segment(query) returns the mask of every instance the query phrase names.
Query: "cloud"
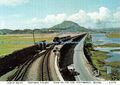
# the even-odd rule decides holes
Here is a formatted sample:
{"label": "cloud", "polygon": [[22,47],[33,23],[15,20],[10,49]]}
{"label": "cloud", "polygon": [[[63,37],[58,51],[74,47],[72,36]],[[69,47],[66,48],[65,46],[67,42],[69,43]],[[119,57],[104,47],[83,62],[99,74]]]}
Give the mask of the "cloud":
{"label": "cloud", "polygon": [[45,27],[50,27],[54,25],[58,24],[64,21],[65,19],[66,21],[67,15],[65,14],[59,14],[55,15],[48,15],[43,19],[35,18],[37,17],[32,18],[31,22],[32,21],[31,23],[38,24],[40,25],[38,26]]}
{"label": "cloud", "polygon": [[[113,19],[114,18],[112,14],[109,9],[104,7],[100,7],[98,11],[99,12],[94,12],[88,13],[83,10],[81,10],[78,12],[68,16],[65,14],[59,14],[55,16],[56,15],[49,15],[45,17],[42,21],[45,23],[49,24],[49,26],[51,26],[61,22],[65,20],[67,20],[75,22],[82,26],[89,28],[89,27],[94,28],[102,27],[100,28],[104,27],[108,27],[107,24],[108,26],[110,22],[111,25],[111,22]],[[119,13],[117,14],[116,12],[116,15],[119,15]]]}
{"label": "cloud", "polygon": [[59,15],[54,16],[56,15],[50,15],[46,16],[46,18],[42,21],[49,23],[59,23],[65,20],[66,18],[66,14],[57,14]]}
{"label": "cloud", "polygon": [[120,25],[117,24],[120,23],[120,8],[119,6],[116,12],[117,13],[111,13],[111,12],[108,8],[102,7],[100,7],[98,11],[99,12],[94,12],[88,13],[83,10],[81,10],[77,13],[73,14],[68,17],[68,20],[74,21],[75,22],[82,26],[86,27],[97,28],[105,28],[116,27],[120,27]]}
{"label": "cloud", "polygon": [[6,22],[5,21],[1,21],[0,24],[0,28],[5,28]]}
{"label": "cloud", "polygon": [[104,7],[100,7],[102,8],[99,8],[99,16],[101,21],[106,21],[110,19],[111,15],[111,13],[109,9]]}
{"label": "cloud", "polygon": [[[73,14],[69,16],[68,16],[67,20],[69,20],[77,23],[82,26],[86,27],[88,26],[86,25],[91,23],[90,18],[84,10],[81,10],[77,13]],[[90,23],[85,23],[88,22]]]}
{"label": "cloud", "polygon": [[34,23],[39,22],[39,20],[35,17],[33,18],[32,19],[33,24]]}
{"label": "cloud", "polygon": [[[76,13],[70,15],[64,14],[66,13],[60,14],[53,15],[55,14],[48,15],[44,18],[41,19],[37,17],[33,17],[31,20],[23,21],[19,22],[18,20],[17,25],[19,25],[22,29],[22,27],[27,28],[29,26],[31,28],[35,28],[33,27],[40,28],[48,28],[60,23],[66,20],[72,21],[77,23],[81,26],[83,26],[89,28],[107,28],[116,27],[120,27],[120,7],[117,8],[116,12],[112,13],[108,8],[104,7],[101,7],[97,10],[99,11],[91,12],[87,12],[83,10],[81,10]],[[13,26],[15,25],[14,23]],[[18,16],[17,14],[16,16]]]}
{"label": "cloud", "polygon": [[64,21],[65,19],[66,21],[67,15],[65,14],[59,14],[55,15],[49,15],[44,18],[46,19],[39,20],[48,27],[50,27],[60,23]]}
{"label": "cloud", "polygon": [[29,0],[0,0],[0,5],[10,6],[14,6],[18,5],[29,2]]}
{"label": "cloud", "polygon": [[[113,16],[111,12],[108,8],[102,7],[100,7],[98,11],[98,12],[87,13],[87,15],[91,18],[91,22],[93,22],[92,26],[94,24],[95,27],[93,28],[99,28],[97,27],[101,28],[99,27],[103,28],[107,26],[108,28],[107,24],[108,26],[109,22],[110,24],[113,19]],[[110,25],[109,24],[109,26],[110,26]]]}
{"label": "cloud", "polygon": [[85,12],[84,10],[80,10],[79,12],[69,15],[65,14],[66,13],[62,14],[58,14],[56,15],[50,14],[52,15],[47,15],[45,18],[41,19],[40,19],[36,17],[32,18],[31,21],[27,21],[27,25],[29,25],[29,24],[34,27],[35,26],[39,28],[48,28],[60,23],[66,20],[72,21],[77,23],[81,26],[83,26],[89,28],[105,28],[116,27],[120,27],[120,7],[118,7],[117,11],[115,13],[111,13],[111,12],[108,8],[102,7],[100,7],[97,12]]}
{"label": "cloud", "polygon": [[120,7],[118,7],[117,12],[113,14],[114,18],[116,22],[120,22]]}
{"label": "cloud", "polygon": [[50,27],[60,23],[64,21],[65,20],[67,20],[75,22],[82,26],[89,28],[89,27],[92,28],[103,28],[116,27],[120,27],[120,25],[117,23],[120,23],[120,7],[118,7],[117,11],[115,13],[111,13],[111,12],[108,8],[102,7],[101,6],[98,10],[98,12],[90,12],[88,13],[83,10],[80,10],[79,12],[72,14],[68,16],[67,14],[62,14],[52,15],[48,15],[43,19],[34,18],[33,17],[32,22],[37,24],[38,23],[42,24],[39,26],[44,27]]}
{"label": "cloud", "polygon": [[68,17],[68,20],[75,21],[75,22],[84,23],[90,20],[90,18],[85,11],[81,10],[79,12],[72,15]]}
{"label": "cloud", "polygon": [[86,14],[91,18],[91,21],[92,19],[95,24],[99,19],[100,21],[100,18],[99,13],[95,12],[91,13]]}

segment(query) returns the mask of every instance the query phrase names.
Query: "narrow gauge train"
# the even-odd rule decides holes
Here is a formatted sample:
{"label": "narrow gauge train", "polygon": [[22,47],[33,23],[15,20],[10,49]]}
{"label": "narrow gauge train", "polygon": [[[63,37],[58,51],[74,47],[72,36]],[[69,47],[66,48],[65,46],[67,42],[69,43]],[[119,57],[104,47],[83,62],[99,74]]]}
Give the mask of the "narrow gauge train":
{"label": "narrow gauge train", "polygon": [[71,39],[71,36],[66,36],[62,37],[56,37],[53,39],[53,43],[54,42],[58,44],[61,44],[59,43],[67,41]]}

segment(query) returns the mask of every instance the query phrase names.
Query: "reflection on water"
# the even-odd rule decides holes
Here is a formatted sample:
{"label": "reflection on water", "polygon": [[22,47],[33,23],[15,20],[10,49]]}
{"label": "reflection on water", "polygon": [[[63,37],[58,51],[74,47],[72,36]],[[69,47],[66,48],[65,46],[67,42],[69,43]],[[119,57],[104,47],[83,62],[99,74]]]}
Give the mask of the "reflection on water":
{"label": "reflection on water", "polygon": [[[116,49],[120,49],[120,47],[104,47],[106,48],[100,47],[96,47],[95,50],[99,50],[108,52],[112,52],[110,50]],[[118,51],[117,53],[119,53]]]}
{"label": "reflection on water", "polygon": [[[120,43],[120,38],[109,38],[105,36],[105,32],[104,34],[102,33],[100,34],[91,34],[92,38],[92,42],[93,40],[95,43],[95,40],[97,44],[101,45],[101,44],[110,43]],[[109,62],[120,61],[120,52],[119,51],[113,52],[112,52],[109,50],[120,49],[120,47],[104,47],[106,48],[100,47],[96,47],[95,49],[97,50],[109,52],[108,55],[111,55],[112,57],[105,60],[105,61]],[[97,43],[98,41],[103,41],[98,43]]]}
{"label": "reflection on water", "polygon": [[94,42],[98,43],[98,41],[100,45],[102,45],[108,43],[120,43],[120,38],[109,38],[105,36],[105,32],[104,34],[102,33],[100,34],[91,34],[93,42]]}
{"label": "reflection on water", "polygon": [[[91,34],[93,43],[100,45],[102,45],[108,43],[120,43],[120,38],[109,38],[105,36],[105,32],[104,34],[102,33],[100,34]],[[120,49],[120,47],[104,47],[106,48],[100,47],[96,47],[95,49],[97,50],[109,52],[107,55],[111,55],[112,57],[105,59],[106,62],[109,62],[120,61],[120,51],[110,51],[116,49]],[[104,66],[104,68],[107,68],[110,73],[111,67],[110,66]],[[118,69],[119,70],[120,72],[120,69]],[[99,42],[99,43],[98,44],[98,42]]]}
{"label": "reflection on water", "polygon": [[120,52],[111,52],[106,55],[111,55],[113,56],[104,60],[108,62],[120,61]]}
{"label": "reflection on water", "polygon": [[[108,66],[104,66],[103,68],[107,68],[107,72],[108,74],[111,73],[112,67]],[[116,69],[119,71],[117,72],[120,72],[120,68]]]}

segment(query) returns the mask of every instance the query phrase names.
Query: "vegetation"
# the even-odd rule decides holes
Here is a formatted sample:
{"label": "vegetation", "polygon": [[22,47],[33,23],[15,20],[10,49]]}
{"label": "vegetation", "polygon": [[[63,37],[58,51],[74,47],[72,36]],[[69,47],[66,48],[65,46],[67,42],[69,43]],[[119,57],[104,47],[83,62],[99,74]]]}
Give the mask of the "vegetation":
{"label": "vegetation", "polygon": [[96,67],[98,71],[99,70],[102,77],[105,78],[106,74],[106,69],[102,67],[107,63],[103,60],[106,59],[109,57],[112,57],[109,55],[105,55],[108,53],[106,52],[101,51],[93,50],[95,51],[90,51],[92,55],[91,56],[92,62],[95,67],[95,69]]}
{"label": "vegetation", "polygon": [[109,50],[112,51],[120,51],[120,49],[112,49],[114,50]]}
{"label": "vegetation", "polygon": [[93,50],[93,45],[91,43],[87,43],[87,42],[91,42],[92,41],[92,37],[89,35],[88,35],[84,42],[84,53],[90,63],[93,65],[92,61],[90,57],[92,55],[90,51]]}
{"label": "vegetation", "polygon": [[111,79],[112,80],[116,81],[120,80],[120,72],[117,72],[119,71],[115,68],[113,68],[111,74],[110,73]]}
{"label": "vegetation", "polygon": [[58,32],[62,32],[60,31],[67,32],[74,32],[85,31],[89,32],[87,31],[93,31],[91,30],[86,28],[78,25],[77,23],[70,21],[65,21],[52,27],[49,29],[52,29]]}
{"label": "vegetation", "polygon": [[120,44],[118,43],[107,43],[103,45],[96,45],[96,47],[120,47]]}
{"label": "vegetation", "polygon": [[120,62],[118,61],[114,62],[106,62],[106,65],[109,66],[116,68],[120,68]]}
{"label": "vegetation", "polygon": [[[26,34],[28,35],[24,34],[20,34],[22,35],[6,35],[0,36],[0,55],[2,58],[2,55],[5,55],[10,53],[16,50],[23,49],[21,48],[27,47],[33,45],[33,39],[32,34]],[[52,41],[55,35],[56,34],[35,34],[35,40],[36,42],[46,40],[49,42],[50,41]]]}
{"label": "vegetation", "polygon": [[106,52],[94,50],[94,45],[91,43],[85,43],[87,42],[91,42],[92,40],[92,38],[89,34],[85,41],[84,48],[85,55],[90,63],[93,67],[95,69],[99,70],[102,77],[105,77],[106,75],[106,69],[105,68],[101,68],[103,67],[105,63],[104,59],[109,58],[107,57],[111,57],[107,55],[105,56],[104,54],[108,53]]}
{"label": "vegetation", "polygon": [[[0,31],[0,35],[13,34],[32,34],[33,32],[33,30],[29,29],[19,30],[13,30],[7,29],[3,29],[1,30]],[[34,32],[36,34],[38,34],[43,33],[41,34],[46,33],[52,33],[54,32],[49,30],[49,29],[43,28],[45,29],[34,29]]]}
{"label": "vegetation", "polygon": [[[90,43],[86,43],[86,42],[90,42],[92,39],[90,36],[90,35],[86,38],[84,48],[85,54],[91,65],[96,69],[100,71],[101,77],[102,77],[107,80],[114,80],[113,76],[118,76],[112,72],[111,74],[107,74],[107,69],[102,67],[105,66],[110,66],[114,68],[120,68],[120,63],[119,65],[120,62],[110,62],[112,63],[104,61],[106,59],[112,56],[108,55],[105,55],[109,52],[100,51],[98,50],[94,50],[94,47],[97,47],[99,45],[95,45]],[[107,47],[111,45],[114,45],[112,44],[105,44],[105,46],[103,44],[104,47],[107,46]],[[117,72],[117,74],[120,74],[120,72]],[[120,79],[120,78],[116,77],[119,79]],[[118,45],[120,44],[115,44]]]}
{"label": "vegetation", "polygon": [[[78,25],[78,24],[71,21],[65,21],[61,23],[54,26],[50,28],[44,28],[38,29],[34,29],[34,32],[36,34],[45,33],[49,33],[64,32],[84,32],[93,31],[91,30],[86,28]],[[33,32],[33,30],[29,29],[19,30],[20,29],[15,30],[5,29],[1,29],[0,31],[0,35],[13,34],[32,34]]]}
{"label": "vegetation", "polygon": [[120,38],[120,33],[114,33],[110,34],[106,34],[106,37],[111,38]]}

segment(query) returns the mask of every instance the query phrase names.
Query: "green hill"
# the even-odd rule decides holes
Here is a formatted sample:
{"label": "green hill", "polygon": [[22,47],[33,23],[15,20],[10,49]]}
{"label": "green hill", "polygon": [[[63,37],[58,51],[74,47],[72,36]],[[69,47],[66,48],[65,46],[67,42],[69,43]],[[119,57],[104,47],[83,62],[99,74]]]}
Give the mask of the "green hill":
{"label": "green hill", "polygon": [[7,29],[1,29],[0,31],[0,35],[10,34],[12,31],[13,30]]}
{"label": "green hill", "polygon": [[78,24],[71,21],[65,21],[60,24],[54,26],[50,28],[48,28],[57,32],[62,32],[60,31],[65,32],[78,32],[78,31],[82,32],[85,31],[83,32],[90,31],[89,29],[79,26]]}
{"label": "green hill", "polygon": [[[78,25],[78,24],[71,21],[65,21],[61,23],[54,26],[50,28],[36,29],[34,29],[34,33],[37,34],[44,33],[48,33],[61,32],[84,32],[93,31],[91,30],[86,28]],[[5,29],[1,29],[0,31],[0,35],[11,34],[32,34],[33,32],[33,30],[29,29],[20,30],[20,29],[15,30]]]}

